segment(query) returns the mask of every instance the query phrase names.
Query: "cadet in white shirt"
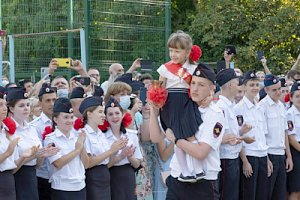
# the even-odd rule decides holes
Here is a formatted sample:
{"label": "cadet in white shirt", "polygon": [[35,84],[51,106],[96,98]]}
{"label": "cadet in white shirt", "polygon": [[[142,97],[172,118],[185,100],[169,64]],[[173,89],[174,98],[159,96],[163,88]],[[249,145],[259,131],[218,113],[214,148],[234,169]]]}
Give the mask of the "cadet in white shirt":
{"label": "cadet in white shirt", "polygon": [[[39,99],[39,101],[42,111],[41,115],[30,123],[35,127],[35,128],[42,143],[43,143],[42,135],[45,129],[45,127],[50,126],[52,127],[52,121],[53,107],[54,103],[57,98],[56,92],[56,88],[51,87],[48,83],[44,83],[41,88],[38,95]],[[37,168],[38,189],[39,195],[39,199],[48,200],[52,199],[51,198],[51,185],[49,182],[49,162],[46,158],[39,168]]]}
{"label": "cadet in white shirt", "polygon": [[267,130],[266,139],[268,147],[268,157],[273,167],[272,173],[268,180],[268,199],[273,200],[281,200],[286,198],[286,171],[288,172],[292,170],[293,166],[287,133],[287,129],[286,112],[284,105],[280,102],[281,92],[281,84],[278,78],[271,74],[266,74],[264,81],[265,89],[267,96],[260,101],[259,105],[262,110],[264,114],[264,120],[267,125]]}
{"label": "cadet in white shirt", "polygon": [[234,99],[238,92],[239,81],[233,69],[223,69],[217,74],[216,79],[217,84],[221,87],[221,93],[217,105],[223,112],[225,117],[224,132],[222,143],[220,147],[220,151],[221,165],[222,170],[220,173],[219,179],[220,199],[227,200],[239,200],[240,172],[240,161],[239,154],[242,148],[242,144],[240,139],[239,128],[238,122],[235,114],[234,109],[235,104]]}
{"label": "cadet in white shirt", "polygon": [[16,195],[18,200],[24,199],[25,200],[31,199],[33,200],[38,199],[38,191],[36,173],[36,166],[43,162],[44,158],[57,153],[58,149],[53,147],[46,147],[42,148],[42,145],[35,128],[31,125],[30,125],[25,121],[29,118],[30,106],[27,93],[25,92],[25,88],[16,87],[8,89],[7,100],[9,109],[12,114],[12,118],[16,124],[16,131],[12,137],[12,139],[19,137],[18,145],[17,146],[19,154],[22,154],[31,148],[35,151],[38,149],[38,152],[34,153],[34,155],[28,158],[23,161],[24,164],[15,174]]}
{"label": "cadet in white shirt", "polygon": [[127,146],[121,150],[118,151],[109,164],[110,168],[111,182],[111,199],[114,200],[134,199],[135,181],[135,174],[134,169],[140,168],[141,160],[143,159],[138,140],[138,138],[135,132],[131,132],[124,128],[131,124],[131,121],[127,124],[124,122],[128,120],[127,117],[131,118],[130,113],[123,113],[123,110],[115,99],[111,97],[106,103],[105,110],[106,117],[110,127],[105,134],[108,141],[111,146],[117,141],[121,139],[128,140]]}
{"label": "cadet in white shirt", "polygon": [[47,135],[45,141],[44,140],[45,145],[50,145],[55,146],[60,148],[60,152],[55,155],[48,158],[50,162],[51,166],[50,174],[50,181],[52,189],[51,196],[52,194],[51,200],[82,200],[86,199],[85,180],[85,168],[88,164],[88,157],[84,148],[84,144],[86,136],[82,130],[77,138],[72,130],[73,126],[73,110],[69,99],[65,98],[60,98],[55,101],[53,109],[53,124],[54,132]]}
{"label": "cadet in white shirt", "polygon": [[264,117],[263,113],[261,109],[256,102],[255,98],[259,91],[259,81],[254,72],[249,70],[244,76],[243,84],[245,91],[245,95],[241,101],[235,106],[235,112],[239,122],[251,128],[252,129],[243,136],[254,137],[255,141],[251,144],[243,143],[243,148],[241,152],[241,157],[243,164],[243,174],[241,178],[241,199],[245,200],[247,199],[251,200],[256,199],[267,199],[267,194],[268,170],[268,162],[267,153],[268,147],[266,143],[266,137],[265,135],[267,132],[265,125]]}
{"label": "cadet in white shirt", "polygon": [[296,200],[300,199],[300,178],[299,180],[300,174],[300,82],[298,81],[293,84],[291,90],[291,100],[293,104],[291,108],[287,111],[288,134],[290,144],[290,148],[294,165],[294,167],[292,171],[288,173],[287,185],[287,189],[290,193],[289,200]]}
{"label": "cadet in white shirt", "polygon": [[[202,166],[203,174],[203,178],[198,180],[197,182],[181,182],[178,178],[182,172],[181,173],[181,168],[176,156],[173,156],[170,165],[171,171],[171,175],[167,178],[166,183],[168,187],[166,200],[185,199],[199,199],[208,200],[219,199],[219,194],[217,181],[219,172],[221,171],[220,164],[219,148],[221,143],[224,132],[223,126],[225,121],[222,110],[212,103],[212,98],[215,87],[215,75],[209,66],[200,63],[195,70],[192,77],[190,88],[190,93],[192,100],[198,104],[203,121],[195,135],[197,143],[192,142],[182,139],[177,140],[168,128],[166,132],[167,137],[174,143],[176,144],[175,148],[181,148],[183,151],[199,161]],[[151,140],[156,143],[162,140],[166,136],[159,127],[157,118],[158,114],[158,109],[153,106],[151,107],[150,122],[150,132]]]}
{"label": "cadet in white shirt", "polygon": [[[0,140],[0,199],[11,200],[15,200],[16,198],[15,186],[15,182],[13,174],[13,170],[17,168],[17,165],[20,165],[23,161],[25,157],[19,157],[18,151],[16,147],[20,138],[10,139],[10,135],[14,134],[12,124],[13,121],[9,118],[5,119],[7,115],[7,109],[5,97],[6,95],[6,89],[0,86],[0,119],[1,123]],[[7,130],[10,129],[11,131]]]}
{"label": "cadet in white shirt", "polygon": [[79,110],[83,117],[83,123],[84,127],[83,129],[86,134],[85,148],[89,156],[89,165],[86,171],[86,184],[87,200],[95,200],[99,199],[104,200],[111,200],[110,175],[107,165],[109,162],[109,158],[116,153],[121,149],[125,147],[127,141],[119,139],[111,145],[110,145],[105,136],[103,132],[97,127],[104,124],[105,118],[103,102],[103,99],[99,97],[91,97],[84,99],[79,108]]}

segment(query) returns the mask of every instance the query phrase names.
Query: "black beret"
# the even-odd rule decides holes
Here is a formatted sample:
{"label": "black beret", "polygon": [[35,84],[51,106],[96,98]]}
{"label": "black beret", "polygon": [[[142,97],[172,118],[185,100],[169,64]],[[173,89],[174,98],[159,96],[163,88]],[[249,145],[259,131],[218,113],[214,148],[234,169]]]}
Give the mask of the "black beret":
{"label": "black beret", "polygon": [[222,70],[217,74],[216,79],[216,83],[221,87],[228,82],[233,79],[236,79],[237,77],[235,71],[232,69],[224,69]]}
{"label": "black beret", "polygon": [[279,79],[281,83],[281,87],[287,87],[287,84],[285,78],[279,78]]}
{"label": "black beret", "polygon": [[101,87],[101,86],[94,85],[94,92],[93,96],[98,97],[100,97],[104,95],[104,92],[102,88]]}
{"label": "black beret", "polygon": [[7,100],[9,101],[11,100],[26,99],[28,98],[28,94],[26,93],[26,89],[23,87],[10,87],[12,88],[8,88],[7,93]]}
{"label": "black beret", "polygon": [[278,83],[279,82],[279,78],[276,76],[272,74],[267,74],[266,76],[265,74],[264,82],[264,86],[266,87],[271,86]]}
{"label": "black beret", "polygon": [[69,99],[67,98],[58,98],[55,102],[54,104],[53,111],[55,113],[63,112],[66,113],[73,113],[73,111],[71,103]]}
{"label": "black beret", "polygon": [[215,81],[216,77],[214,72],[209,65],[207,65],[203,63],[199,63],[193,74],[193,76],[195,76],[205,78],[209,80],[215,84]]}
{"label": "black beret", "polygon": [[300,80],[296,80],[292,86],[291,89],[291,93],[296,91],[299,90],[300,90]]}
{"label": "black beret", "polygon": [[51,87],[50,84],[46,83],[43,83],[38,95],[38,97],[40,97],[45,94],[56,93],[56,89],[55,87]]}
{"label": "black beret", "polygon": [[107,108],[112,107],[121,107],[119,103],[115,98],[111,97],[110,97],[108,101],[106,102],[105,107],[105,114],[107,110]]}
{"label": "black beret", "polygon": [[69,98],[71,99],[80,98],[85,98],[87,95],[84,93],[84,89],[81,87],[77,87],[73,89]]}
{"label": "black beret", "polygon": [[116,79],[115,82],[123,82],[129,84],[132,82],[132,73],[125,73],[123,74]]}
{"label": "black beret", "polygon": [[256,79],[258,79],[255,73],[256,72],[249,70],[251,71],[248,71],[244,74],[243,79],[243,83],[244,83],[249,80]]}
{"label": "black beret", "polygon": [[133,81],[130,83],[129,84],[131,87],[132,88],[132,92],[135,92],[140,90],[140,88],[145,86],[144,83],[143,83],[140,81]]}
{"label": "black beret", "polygon": [[103,106],[103,99],[101,97],[97,97],[92,96],[85,98],[80,105],[79,110],[82,115],[86,109],[90,107],[99,106]]}
{"label": "black beret", "polygon": [[228,54],[232,54],[237,55],[235,46],[231,45],[226,45],[225,50]]}
{"label": "black beret", "polygon": [[0,87],[0,98],[2,99],[6,99],[7,95],[7,89],[1,86]]}

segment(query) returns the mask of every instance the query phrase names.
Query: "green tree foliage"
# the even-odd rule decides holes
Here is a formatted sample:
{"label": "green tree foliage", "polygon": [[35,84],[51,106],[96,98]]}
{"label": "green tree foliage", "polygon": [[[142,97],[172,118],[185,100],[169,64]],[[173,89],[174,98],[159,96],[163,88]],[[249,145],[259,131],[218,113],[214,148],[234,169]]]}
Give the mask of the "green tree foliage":
{"label": "green tree foliage", "polygon": [[[237,47],[238,55],[235,59],[236,66],[244,70],[251,69],[262,70],[263,68],[256,58],[256,54],[257,50],[263,50],[268,60],[268,64],[272,72],[278,74],[286,73],[291,67],[295,59],[300,52],[300,1],[296,0],[217,0],[198,0],[198,7],[195,9],[194,18],[187,26],[185,23],[178,25],[173,24],[173,30],[184,28],[192,34],[195,42],[200,45],[203,51],[203,56],[202,61],[217,61],[222,59],[224,48],[226,44],[232,44]],[[194,4],[189,4],[189,7],[182,11],[183,14],[192,10]],[[187,22],[188,22],[193,13],[187,16]],[[174,12],[173,18],[175,14],[175,20],[178,13]],[[178,0],[175,5],[180,5]]]}

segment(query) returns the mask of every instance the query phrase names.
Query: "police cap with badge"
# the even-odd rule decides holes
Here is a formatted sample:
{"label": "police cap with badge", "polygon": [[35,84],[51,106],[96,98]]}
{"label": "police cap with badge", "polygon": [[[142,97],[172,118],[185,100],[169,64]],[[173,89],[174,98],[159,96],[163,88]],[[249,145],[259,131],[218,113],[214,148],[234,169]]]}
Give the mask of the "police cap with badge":
{"label": "police cap with badge", "polygon": [[61,113],[59,112],[68,113],[73,113],[73,109],[70,101],[68,98],[58,98],[55,102],[53,108],[53,113]]}
{"label": "police cap with badge", "polygon": [[244,74],[243,79],[243,84],[245,84],[250,80],[258,80],[257,75],[256,77],[255,71],[249,70],[251,71],[248,71]]}
{"label": "police cap with badge", "polygon": [[232,69],[224,69],[222,70],[217,74],[216,79],[217,84],[221,87],[227,83],[228,82],[234,79],[238,78],[236,75],[235,71]]}
{"label": "police cap with badge", "polygon": [[196,68],[193,74],[193,76],[201,77],[209,80],[214,84],[216,84],[216,76],[214,72],[209,65],[203,63],[199,63]]}
{"label": "police cap with badge", "polygon": [[264,86],[266,87],[271,86],[276,84],[280,81],[278,77],[272,74],[267,74],[266,76],[265,74],[264,82]]}
{"label": "police cap with badge", "polygon": [[7,95],[7,89],[1,86],[0,87],[0,98],[2,99],[6,99]]}
{"label": "police cap with badge", "polygon": [[38,97],[40,97],[45,94],[56,93],[56,89],[55,87],[51,87],[48,83],[43,83],[38,95]]}
{"label": "police cap with badge", "polygon": [[104,105],[103,99],[100,97],[91,96],[86,98],[85,98],[80,105],[79,110],[81,114],[83,114],[87,108],[93,107],[104,106],[103,103]]}
{"label": "police cap with badge", "polygon": [[28,93],[26,93],[26,89],[23,87],[10,87],[12,88],[8,88],[7,93],[7,101],[16,100],[24,99],[28,99]]}

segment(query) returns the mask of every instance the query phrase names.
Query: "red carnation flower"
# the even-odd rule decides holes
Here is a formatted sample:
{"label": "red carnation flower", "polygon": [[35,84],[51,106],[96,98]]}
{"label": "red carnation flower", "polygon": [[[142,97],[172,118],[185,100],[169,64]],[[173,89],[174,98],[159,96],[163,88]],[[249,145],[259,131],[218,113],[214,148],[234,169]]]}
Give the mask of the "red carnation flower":
{"label": "red carnation flower", "polygon": [[78,130],[84,127],[83,120],[81,118],[77,118],[74,123],[74,126],[73,126],[75,130]]}
{"label": "red carnation flower", "polygon": [[16,129],[16,124],[14,120],[9,117],[6,118],[2,121],[4,125],[5,130],[11,135],[13,135],[15,133]]}
{"label": "red carnation flower", "polygon": [[202,51],[200,47],[197,45],[193,45],[191,51],[190,55],[189,57],[191,61],[195,62],[199,60],[202,55]]}
{"label": "red carnation flower", "polygon": [[284,102],[286,103],[290,101],[290,93],[287,93],[284,98]]}
{"label": "red carnation flower", "polygon": [[105,120],[103,124],[104,125],[98,125],[98,127],[102,132],[106,132],[108,130],[109,126],[109,124],[107,120]]}
{"label": "red carnation flower", "polygon": [[127,111],[124,115],[123,120],[122,118],[122,122],[125,128],[129,127],[129,126],[132,122],[132,118],[130,113],[128,112]]}
{"label": "red carnation flower", "polygon": [[53,132],[53,128],[51,126],[47,126],[47,128],[46,126],[42,135],[42,139],[45,140],[46,136],[51,133]]}
{"label": "red carnation flower", "polygon": [[154,81],[153,84],[154,85],[150,87],[147,92],[147,101],[152,103],[156,106],[160,108],[162,108],[164,105],[167,99],[168,93],[166,89],[164,87],[160,86],[159,81]]}

